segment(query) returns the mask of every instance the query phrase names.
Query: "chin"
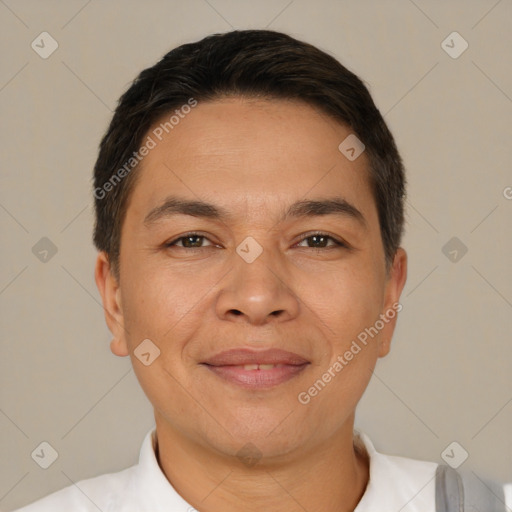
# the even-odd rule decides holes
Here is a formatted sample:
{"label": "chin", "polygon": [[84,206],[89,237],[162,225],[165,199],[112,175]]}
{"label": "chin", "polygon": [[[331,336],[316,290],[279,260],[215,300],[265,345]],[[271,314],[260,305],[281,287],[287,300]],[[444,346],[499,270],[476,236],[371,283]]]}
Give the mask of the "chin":
{"label": "chin", "polygon": [[222,429],[220,438],[208,440],[219,450],[230,455],[244,456],[244,453],[253,451],[263,457],[278,457],[286,455],[302,444],[307,436],[306,432],[297,430],[295,421],[288,423],[285,418],[288,413],[284,414],[282,412],[278,415],[274,412],[266,414],[261,411],[252,411],[252,414],[245,414],[236,418],[231,418],[232,421],[223,424],[226,428],[227,432]]}

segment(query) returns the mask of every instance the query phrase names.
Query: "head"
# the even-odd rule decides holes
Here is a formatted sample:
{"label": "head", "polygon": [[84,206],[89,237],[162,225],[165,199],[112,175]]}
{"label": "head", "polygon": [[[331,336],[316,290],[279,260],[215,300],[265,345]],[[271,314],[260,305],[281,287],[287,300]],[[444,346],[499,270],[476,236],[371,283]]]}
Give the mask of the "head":
{"label": "head", "polygon": [[[400,244],[403,231],[405,182],[402,162],[391,134],[362,81],[332,57],[313,46],[272,30],[245,30],[216,35],[172,50],[152,67],[142,71],[120,101],[101,145],[94,171],[96,219],[94,241],[99,253],[95,277],[104,302],[107,323],[113,334],[112,351],[119,356],[130,355],[140,383],[155,408],[156,421],[198,443],[229,455],[251,440],[268,456],[297,452],[327,440],[349,424],[378,358],[388,353],[400,295],[406,280],[406,255]],[[255,353],[271,348],[295,353],[296,374],[267,387],[237,385],[219,370],[219,353],[239,348]],[[143,364],[137,355],[140,347],[150,355]],[[291,421],[281,421],[289,410]],[[295,433],[298,421],[304,428]]]}

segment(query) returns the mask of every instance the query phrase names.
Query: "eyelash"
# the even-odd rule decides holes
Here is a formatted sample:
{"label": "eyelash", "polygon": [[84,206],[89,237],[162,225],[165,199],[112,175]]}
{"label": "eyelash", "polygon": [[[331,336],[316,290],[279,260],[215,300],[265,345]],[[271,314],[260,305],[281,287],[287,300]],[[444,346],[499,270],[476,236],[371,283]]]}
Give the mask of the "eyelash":
{"label": "eyelash", "polygon": [[[309,238],[318,237],[322,237],[330,239],[335,245],[324,247],[305,247],[311,249],[317,249],[323,250],[341,248],[349,248],[347,244],[336,238],[324,232],[312,232],[301,236],[299,241],[296,243],[300,243]],[[190,237],[197,237],[211,241],[208,237],[200,233],[196,232],[191,232],[183,235],[169,242],[165,243],[166,248],[174,247],[178,247],[187,251],[193,251],[205,249],[208,247],[194,247],[196,248],[185,247],[174,245],[178,242]]]}

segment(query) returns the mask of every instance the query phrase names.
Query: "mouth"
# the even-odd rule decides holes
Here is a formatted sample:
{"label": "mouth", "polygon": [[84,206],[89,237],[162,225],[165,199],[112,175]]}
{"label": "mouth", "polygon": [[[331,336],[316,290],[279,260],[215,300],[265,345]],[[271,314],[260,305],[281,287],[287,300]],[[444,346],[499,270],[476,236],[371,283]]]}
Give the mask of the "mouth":
{"label": "mouth", "polygon": [[282,350],[274,349],[262,351],[257,351],[246,349],[238,349],[221,352],[201,364],[218,377],[233,384],[249,389],[268,389],[288,381],[303,372],[310,362],[297,354]]}

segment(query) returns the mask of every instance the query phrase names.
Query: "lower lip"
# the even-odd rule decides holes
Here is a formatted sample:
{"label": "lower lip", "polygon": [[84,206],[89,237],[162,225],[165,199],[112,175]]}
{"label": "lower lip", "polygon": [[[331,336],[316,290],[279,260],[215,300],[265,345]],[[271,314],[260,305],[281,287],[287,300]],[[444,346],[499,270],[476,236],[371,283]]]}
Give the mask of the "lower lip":
{"label": "lower lip", "polygon": [[291,379],[301,373],[309,363],[299,365],[285,365],[266,370],[245,370],[241,367],[233,366],[220,366],[204,365],[212,372],[223,379],[248,389],[267,389],[283,383]]}

